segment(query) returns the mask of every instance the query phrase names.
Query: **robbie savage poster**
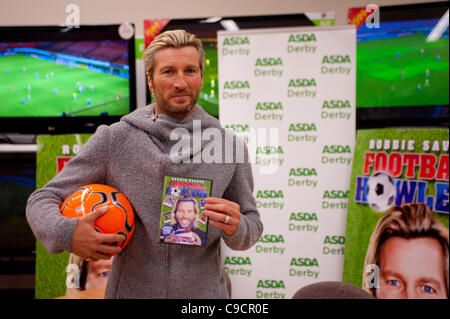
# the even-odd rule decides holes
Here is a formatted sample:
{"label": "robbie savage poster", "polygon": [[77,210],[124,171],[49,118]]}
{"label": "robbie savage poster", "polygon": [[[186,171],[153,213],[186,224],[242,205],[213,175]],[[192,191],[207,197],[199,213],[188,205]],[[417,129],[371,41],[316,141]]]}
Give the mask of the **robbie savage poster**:
{"label": "robbie savage poster", "polygon": [[[379,130],[358,130],[350,184],[346,230],[346,244],[344,258],[343,281],[359,286],[379,298],[448,298],[448,288],[449,168],[449,129],[381,129]],[[417,287],[410,289],[411,282],[415,282]],[[434,248],[438,249],[433,256]],[[407,293],[415,290],[415,294]]]}

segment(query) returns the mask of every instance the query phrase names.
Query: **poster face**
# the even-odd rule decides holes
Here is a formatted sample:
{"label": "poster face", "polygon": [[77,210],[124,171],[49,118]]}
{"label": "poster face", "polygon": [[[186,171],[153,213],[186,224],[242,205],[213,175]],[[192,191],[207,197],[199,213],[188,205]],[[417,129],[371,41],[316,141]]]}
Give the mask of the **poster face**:
{"label": "poster face", "polygon": [[363,288],[378,298],[448,298],[448,292],[449,194],[449,133],[448,129],[384,129],[380,130],[358,130],[349,196],[343,280]]}
{"label": "poster face", "polygon": [[205,199],[210,196],[211,192],[212,180],[165,176],[163,192],[160,225],[160,243],[189,245],[200,246],[205,246],[207,239],[208,218],[203,215],[206,203]]}
{"label": "poster face", "polygon": [[233,251],[222,245],[222,262],[232,281],[234,298],[275,299],[291,298],[298,289],[313,282],[342,279],[342,267],[345,242],[345,227],[349,181],[354,148],[355,132],[355,58],[356,36],[354,26],[321,28],[317,27],[267,29],[236,32],[218,32],[219,74],[219,117],[222,125],[246,141],[253,166],[254,194],[264,227],[264,233],[256,244],[246,252]]}

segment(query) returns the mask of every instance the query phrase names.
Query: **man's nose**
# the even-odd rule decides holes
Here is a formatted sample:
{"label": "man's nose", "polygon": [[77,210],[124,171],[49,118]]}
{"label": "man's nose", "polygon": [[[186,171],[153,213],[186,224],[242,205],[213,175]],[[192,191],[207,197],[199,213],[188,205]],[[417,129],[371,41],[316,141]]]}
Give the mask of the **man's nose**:
{"label": "man's nose", "polygon": [[178,72],[174,84],[175,88],[179,89],[183,89],[186,88],[187,84],[185,77],[183,73],[184,72]]}
{"label": "man's nose", "polygon": [[414,286],[410,285],[408,285],[405,290],[404,299],[419,299],[419,296],[416,291]]}

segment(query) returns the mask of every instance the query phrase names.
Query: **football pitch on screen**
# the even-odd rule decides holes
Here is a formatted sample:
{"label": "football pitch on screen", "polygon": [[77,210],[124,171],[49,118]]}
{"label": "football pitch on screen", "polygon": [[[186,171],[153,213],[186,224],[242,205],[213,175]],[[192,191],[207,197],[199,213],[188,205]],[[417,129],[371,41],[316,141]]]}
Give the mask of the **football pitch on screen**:
{"label": "football pitch on screen", "polygon": [[435,42],[426,42],[426,37],[423,33],[392,38],[358,42],[357,51],[357,107],[397,106],[436,105],[449,103],[448,89],[449,85],[449,38],[441,38]]}
{"label": "football pitch on screen", "polygon": [[0,56],[0,116],[9,117],[58,117],[63,115],[70,116],[97,116],[105,112],[109,116],[119,116],[129,112],[129,80],[113,74],[92,71],[88,69],[87,65],[79,64],[75,67],[71,67],[65,64],[59,64],[20,54],[5,56]]}
{"label": "football pitch on screen", "polygon": [[216,41],[204,44],[205,58],[205,68],[203,78],[203,87],[200,93],[198,104],[202,106],[204,110],[213,116],[218,116],[218,67]]}

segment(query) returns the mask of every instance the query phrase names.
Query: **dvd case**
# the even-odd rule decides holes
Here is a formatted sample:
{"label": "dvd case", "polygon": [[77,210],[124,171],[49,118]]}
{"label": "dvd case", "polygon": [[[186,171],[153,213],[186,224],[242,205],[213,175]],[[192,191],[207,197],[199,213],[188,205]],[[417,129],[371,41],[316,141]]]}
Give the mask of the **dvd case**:
{"label": "dvd case", "polygon": [[205,199],[211,195],[212,181],[205,179],[165,176],[160,221],[160,243],[177,244],[199,246],[206,246],[208,224],[208,218],[202,215],[205,209]]}

